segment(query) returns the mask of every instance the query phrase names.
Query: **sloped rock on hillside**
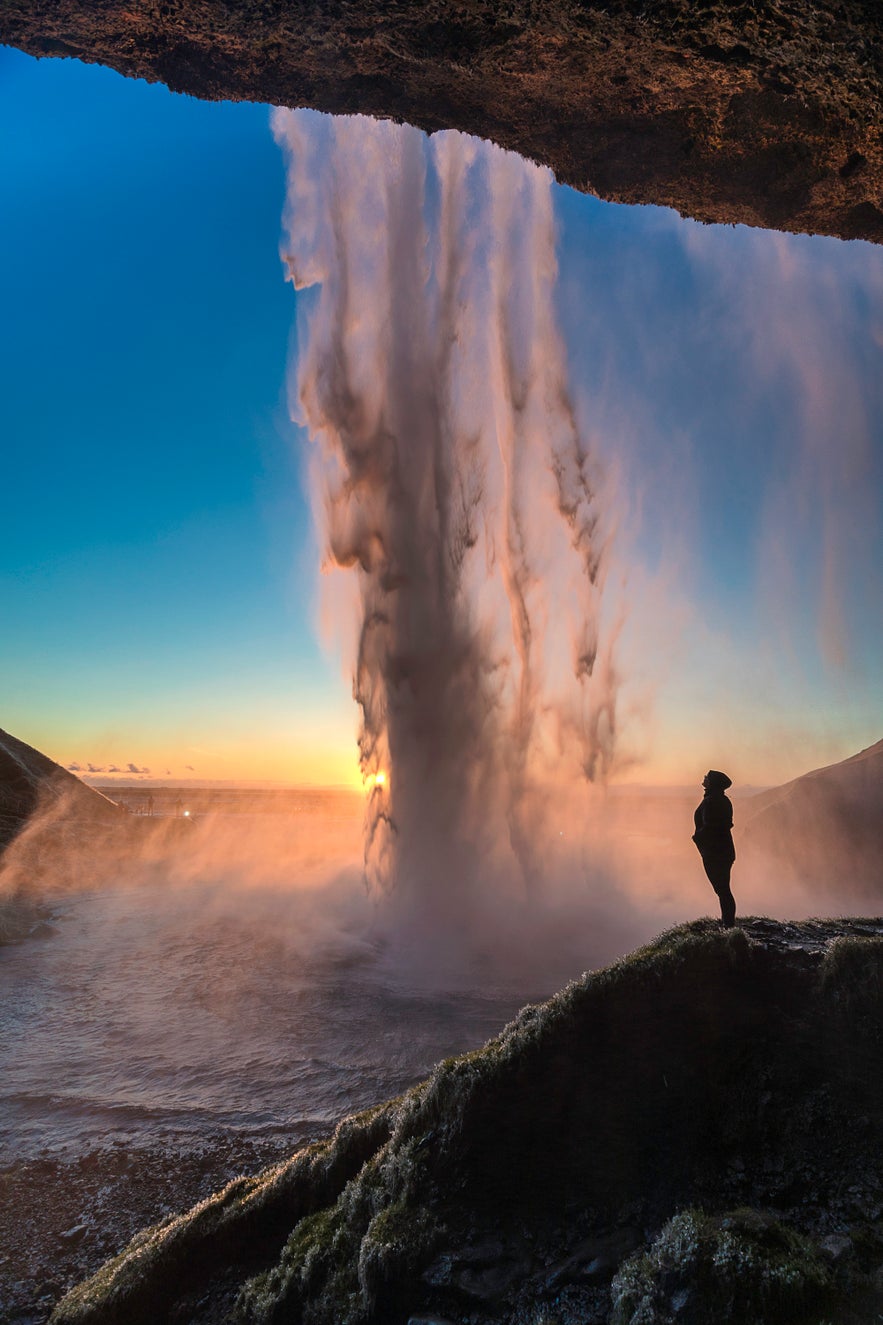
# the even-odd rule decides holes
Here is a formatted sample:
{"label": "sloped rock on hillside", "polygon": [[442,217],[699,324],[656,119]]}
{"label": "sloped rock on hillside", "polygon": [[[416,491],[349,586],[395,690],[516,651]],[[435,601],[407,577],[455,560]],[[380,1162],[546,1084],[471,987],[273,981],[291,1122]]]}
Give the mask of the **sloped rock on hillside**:
{"label": "sloped rock on hillside", "polygon": [[760,853],[776,862],[778,867],[812,888],[828,881],[847,903],[878,904],[883,897],[883,740],[841,762],[812,771],[788,783],[740,802],[742,821],[741,842],[748,853]]}
{"label": "sloped rock on hillside", "polygon": [[0,730],[0,850],[17,835],[38,808],[64,802],[72,814],[80,818],[105,822],[116,822],[125,817],[125,811],[105,796],[89,787],[48,757],[7,732]]}
{"label": "sloped rock on hillside", "polygon": [[428,1080],[398,1100],[341,1123],[333,1137],[252,1178],[241,1178],[189,1212],[148,1229],[56,1308],[53,1325],[135,1325],[162,1321],[388,1325],[434,1321],[531,1325],[663,1325],[673,1321],[863,1325],[883,1309],[883,920],[779,923],[760,919],[724,933],[707,920],[681,927],[612,966],[576,981],[544,1005],[528,1008],[483,1049],[441,1063]]}

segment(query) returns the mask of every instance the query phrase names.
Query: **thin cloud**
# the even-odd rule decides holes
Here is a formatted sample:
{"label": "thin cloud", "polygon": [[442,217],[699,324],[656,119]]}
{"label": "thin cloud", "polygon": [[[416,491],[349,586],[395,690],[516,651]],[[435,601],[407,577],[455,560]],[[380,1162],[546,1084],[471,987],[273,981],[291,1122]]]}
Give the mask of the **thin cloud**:
{"label": "thin cloud", "polygon": [[68,772],[69,771],[75,773],[82,771],[82,766],[78,762],[74,762],[66,766]]}

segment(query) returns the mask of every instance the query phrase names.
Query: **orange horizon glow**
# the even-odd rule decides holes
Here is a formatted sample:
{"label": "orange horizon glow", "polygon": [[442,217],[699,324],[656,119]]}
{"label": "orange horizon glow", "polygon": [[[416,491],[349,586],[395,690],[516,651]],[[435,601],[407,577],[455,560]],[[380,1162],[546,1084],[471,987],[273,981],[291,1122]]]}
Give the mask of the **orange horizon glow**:
{"label": "orange horizon glow", "polygon": [[4,716],[4,728],[89,784],[147,786],[151,783],[202,786],[224,783],[230,786],[333,787],[362,792],[363,788],[353,721],[327,723],[327,733],[315,733],[304,721],[299,732],[290,721],[276,733],[246,734],[230,730],[145,733],[137,729],[102,731],[78,722],[74,731],[50,727],[48,721],[37,726],[18,723]]}
{"label": "orange horizon glow", "polygon": [[[148,736],[138,728],[110,733],[71,723],[30,726],[5,718],[5,728],[60,764],[91,785],[172,785],[339,789],[369,794],[377,787],[389,789],[390,770],[379,770],[365,779],[359,766],[354,716],[329,723],[321,734],[308,731],[306,722],[272,733],[264,731],[250,738],[240,730],[153,732]],[[738,731],[734,719],[687,723],[688,735],[674,713],[661,714],[643,745],[626,754],[610,780],[609,786],[698,787],[708,767],[723,767],[736,785],[777,786],[812,770],[835,763],[878,741],[883,732],[814,731],[792,719],[774,728],[743,723]]]}

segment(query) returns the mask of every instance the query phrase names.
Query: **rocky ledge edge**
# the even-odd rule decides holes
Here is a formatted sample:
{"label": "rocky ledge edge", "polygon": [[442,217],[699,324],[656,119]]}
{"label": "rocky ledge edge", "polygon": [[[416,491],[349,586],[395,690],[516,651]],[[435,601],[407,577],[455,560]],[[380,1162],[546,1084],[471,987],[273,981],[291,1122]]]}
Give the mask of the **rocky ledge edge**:
{"label": "rocky ledge edge", "polygon": [[784,922],[752,918],[728,933],[706,920],[679,927],[604,970],[585,974],[543,1005],[530,1006],[482,1049],[443,1061],[426,1081],[399,1098],[340,1123],[333,1136],[256,1175],[239,1178],[191,1210],[150,1227],[57,1306],[52,1325],[155,1325],[161,1321],[372,1325],[510,1322],[514,1325],[662,1325],[677,1321],[820,1325],[865,1325],[883,1309],[883,919]]}
{"label": "rocky ledge edge", "polygon": [[245,100],[408,121],[430,132],[448,127],[489,139],[551,167],[560,181],[617,202],[663,204],[702,221],[744,224],[883,242],[883,9],[876,0],[728,0],[699,4],[694,0],[506,0],[444,0],[418,5],[400,0],[335,0],[297,4],[286,0],[169,0],[146,4],[110,0],[5,0],[0,9],[0,40],[37,56],[77,57],[205,99]]}

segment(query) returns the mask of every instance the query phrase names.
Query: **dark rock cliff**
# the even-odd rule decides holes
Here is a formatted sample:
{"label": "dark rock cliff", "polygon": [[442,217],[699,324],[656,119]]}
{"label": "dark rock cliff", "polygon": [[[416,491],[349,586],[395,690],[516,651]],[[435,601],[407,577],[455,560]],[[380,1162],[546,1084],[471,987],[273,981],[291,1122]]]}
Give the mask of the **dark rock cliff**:
{"label": "dark rock cliff", "polygon": [[40,883],[57,871],[59,861],[70,859],[70,842],[75,839],[81,846],[84,860],[90,859],[90,847],[110,834],[118,835],[128,819],[127,812],[37,750],[0,729],[0,945],[19,941],[41,930],[48,914],[40,904]]}
{"label": "dark rock cliff", "polygon": [[699,219],[883,241],[883,7],[875,0],[734,0],[542,0],[446,0],[417,4],[402,0],[134,0],[6,0],[0,11],[0,40],[36,55],[76,56],[204,98],[247,100],[403,119],[430,131],[450,127],[485,137],[551,166],[561,181],[621,202],[664,204]]}
{"label": "dark rock cliff", "polygon": [[0,730],[0,852],[21,831],[38,809],[63,803],[70,816],[86,820],[116,823],[125,818],[125,811],[105,796],[89,787],[48,757],[7,732]]}
{"label": "dark rock cliff", "polygon": [[866,1325],[883,1306],[883,921],[748,922],[726,934],[706,920],[681,927],[605,970],[584,976],[543,1006],[529,1007],[482,1050],[441,1063],[427,1081],[396,1101],[341,1123],[331,1138],[254,1177],[239,1179],[188,1213],[149,1229],[57,1307],[53,1325],[157,1325],[161,1321],[387,1325],[442,1323],[553,1325],[785,1324]]}

